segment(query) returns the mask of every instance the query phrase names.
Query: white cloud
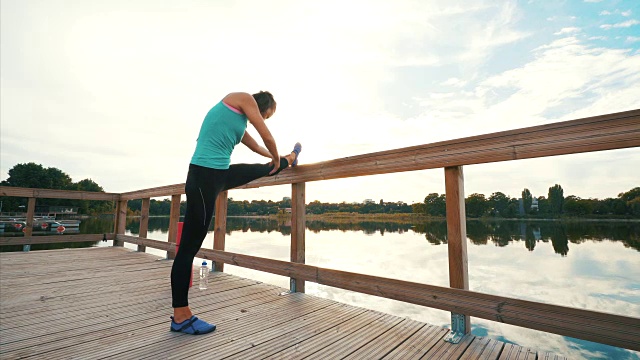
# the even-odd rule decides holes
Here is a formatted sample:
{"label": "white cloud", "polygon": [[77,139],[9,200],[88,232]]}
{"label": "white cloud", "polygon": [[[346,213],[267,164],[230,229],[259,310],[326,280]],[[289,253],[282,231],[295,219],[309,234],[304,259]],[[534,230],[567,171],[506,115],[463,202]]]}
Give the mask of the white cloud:
{"label": "white cloud", "polygon": [[632,13],[632,11],[630,10],[626,10],[628,11],[621,12],[621,15],[625,17],[627,17],[631,15]]}
{"label": "white cloud", "polygon": [[603,0],[584,0],[584,2],[591,3],[598,3],[602,1]]}
{"label": "white cloud", "polygon": [[605,10],[599,13],[601,14],[598,15],[611,15],[613,14],[609,11]]}
{"label": "white cloud", "polygon": [[563,28],[559,31],[553,34],[556,35],[561,35],[566,34],[579,32],[580,30],[580,28],[574,27],[565,27],[567,28]]}
{"label": "white cloud", "polygon": [[628,36],[626,39],[627,42],[636,42],[640,41],[640,37],[636,36]]}
{"label": "white cloud", "polygon": [[640,24],[640,21],[634,19],[623,22],[614,24],[604,24],[599,27],[606,30],[608,30],[612,28],[627,28],[635,25]]}
{"label": "white cloud", "polygon": [[451,78],[450,78],[445,81],[441,83],[441,85],[457,87],[464,87],[468,82],[455,77]]}

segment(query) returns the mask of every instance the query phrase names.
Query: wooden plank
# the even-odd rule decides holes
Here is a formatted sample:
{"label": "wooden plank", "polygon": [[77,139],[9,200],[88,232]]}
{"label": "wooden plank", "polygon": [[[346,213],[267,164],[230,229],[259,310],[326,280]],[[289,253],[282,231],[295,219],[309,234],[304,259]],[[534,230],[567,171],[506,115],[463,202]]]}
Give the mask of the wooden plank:
{"label": "wooden plank", "polygon": [[476,337],[460,359],[461,360],[496,360],[500,354],[504,345],[504,343],[485,337]]}
{"label": "wooden plank", "polygon": [[249,353],[253,354],[256,347],[275,339],[277,339],[287,333],[298,330],[306,325],[313,325],[313,323],[322,322],[330,319],[334,316],[338,315],[340,308],[346,306],[336,303],[332,303],[327,306],[305,314],[301,313],[299,317],[291,319],[287,322],[282,323],[277,326],[269,326],[270,319],[266,319],[261,323],[263,329],[243,338],[238,337],[238,340],[233,342],[222,345],[216,347],[216,356],[220,358],[226,358],[239,353]]}
{"label": "wooden plank", "polygon": [[[466,225],[464,184],[463,167],[445,167],[446,207],[448,256],[450,287],[467,290],[469,289]],[[469,334],[471,329],[470,318],[467,314],[460,314],[464,316],[464,333]],[[463,329],[451,329],[454,331],[460,331]]]}
{"label": "wooden plank", "polygon": [[[126,354],[134,358],[145,359],[162,357],[168,359],[202,357],[209,352],[214,351],[226,344],[234,342],[238,342],[266,329],[282,325],[303,314],[309,314],[331,305],[331,301],[315,298],[305,298],[293,294],[281,297],[276,306],[270,306],[258,311],[250,310],[236,315],[232,318],[217,323],[218,327],[214,336],[208,337],[195,337],[182,334],[178,334],[169,346],[158,346],[146,347],[143,351]],[[215,358],[215,352],[210,355]],[[133,329],[129,331],[137,332]]]}
{"label": "wooden plank", "polygon": [[[20,245],[29,244],[42,244],[61,243],[84,242],[97,242],[102,240],[105,235],[107,240],[113,240],[116,234],[110,233],[108,234],[91,234],[69,235],[32,236],[16,237],[0,237],[0,246]],[[42,251],[43,250],[39,250],[38,253]]]}
{"label": "wooden plank", "polygon": [[[291,242],[291,262],[305,264],[305,241],[306,223],[305,216],[306,212],[305,199],[305,183],[296,183],[292,185],[292,208],[291,219],[292,223]],[[291,278],[294,291],[304,293],[305,291],[305,282],[301,279]]]}
{"label": "wooden plank", "polygon": [[386,360],[405,360],[420,359],[431,349],[437,344],[443,341],[443,337],[448,333],[448,330],[440,327],[430,325],[426,325],[420,329],[412,336],[383,358]]}
{"label": "wooden plank", "polygon": [[[150,206],[150,198],[144,198],[142,200],[140,220],[139,237],[142,238],[146,238],[148,231],[149,216]],[[147,248],[143,245],[138,245],[137,250],[140,252],[145,252]]]}
{"label": "wooden plank", "polygon": [[[215,205],[214,228],[214,238],[213,249],[224,251],[225,247],[227,213],[228,199],[228,191],[221,191],[216,199]],[[213,270],[217,272],[224,272],[224,262],[214,262]]]}
{"label": "wooden plank", "polygon": [[342,306],[321,321],[314,321],[314,322],[292,330],[261,344],[257,345],[252,340],[252,347],[247,351],[239,352],[229,357],[228,360],[235,359],[241,360],[262,359],[268,356],[276,354],[287,349],[297,351],[296,348],[303,342],[325,332],[338,329],[344,323],[364,313],[365,309],[346,306]]}
{"label": "wooden plank", "polygon": [[[258,179],[240,188],[250,188],[369,175],[449,167],[530,158],[627,148],[640,146],[640,109],[586,118],[481,135],[349,157],[286,169],[276,176]],[[132,199],[184,193],[184,184],[176,184],[120,194],[122,199]]]}
{"label": "wooden plank", "polygon": [[455,344],[449,343],[451,342],[441,341],[437,342],[424,356],[425,359],[459,359],[462,355],[468,348],[475,338],[476,337],[470,334],[466,334],[459,343]]}
{"label": "wooden plank", "polygon": [[117,201],[119,200],[119,194],[115,193],[94,192],[78,191],[64,190],[44,189],[28,188],[18,187],[0,186],[0,196],[24,197],[27,198],[49,198],[81,200],[94,200]]}
{"label": "wooden plank", "polygon": [[370,342],[375,341],[378,337],[401,323],[404,319],[385,314],[384,316],[374,321],[365,327],[360,329],[353,333],[349,337],[341,339],[323,348],[322,351],[310,355],[304,359],[329,359],[342,358],[353,353]]}
{"label": "wooden plank", "polygon": [[343,359],[380,359],[387,355],[392,351],[400,344],[404,342],[410,338],[426,324],[407,319],[395,327],[394,327],[377,338],[346,357]]}
{"label": "wooden plank", "polygon": [[326,347],[345,338],[350,336],[384,316],[384,314],[373,311],[368,311],[348,320],[344,323],[330,331],[324,331],[313,337],[296,343],[295,346],[291,347],[267,357],[266,359],[283,359],[300,358],[320,352]]}
{"label": "wooden plank", "polygon": [[504,347],[502,352],[498,360],[537,360],[537,353],[531,349],[520,346],[513,344],[507,343]]}
{"label": "wooden plank", "polygon": [[215,250],[201,249],[196,256],[210,260],[227,262],[234,265],[315,282],[321,284],[402,301],[443,310],[553,333],[640,351],[640,345],[634,340],[640,337],[640,320],[636,318],[511,298],[458,289],[442,287],[323,268],[313,266]]}
{"label": "wooden plank", "polygon": [[[180,209],[181,195],[177,194],[172,196],[169,220],[168,237],[168,243],[176,243],[177,235],[178,222],[180,217]],[[175,248],[171,248],[167,253],[167,259],[174,259],[176,254]]]}
{"label": "wooden plank", "polygon": [[540,360],[568,360],[568,358],[564,356],[549,352],[545,351],[539,351],[537,354],[537,359]]}

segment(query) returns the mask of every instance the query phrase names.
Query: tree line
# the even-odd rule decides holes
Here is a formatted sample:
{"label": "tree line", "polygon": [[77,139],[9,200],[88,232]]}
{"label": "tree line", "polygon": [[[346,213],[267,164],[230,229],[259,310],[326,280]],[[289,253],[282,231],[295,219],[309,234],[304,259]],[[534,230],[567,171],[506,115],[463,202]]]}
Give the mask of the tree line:
{"label": "tree line", "polygon": [[[630,217],[640,217],[640,187],[636,187],[626,192],[620,193],[616,198],[596,199],[584,199],[574,195],[565,196],[561,185],[557,184],[549,188],[547,196],[533,197],[528,189],[523,189],[520,198],[513,198],[501,192],[494,192],[488,198],[483,194],[474,193],[465,198],[465,204],[466,216],[471,218],[494,217],[503,218],[526,217],[550,217],[555,218],[565,216],[581,216],[608,217],[613,216]],[[426,196],[418,211],[432,216],[446,216],[446,199],[445,194],[432,193]]]}
{"label": "tree line", "polygon": [[[593,216],[610,217],[640,217],[640,186],[619,194],[616,198],[596,199],[584,199],[574,195],[564,197],[564,190],[557,184],[549,188],[547,196],[533,197],[528,189],[524,188],[519,197],[513,198],[501,192],[494,192],[488,198],[484,194],[474,193],[465,198],[466,216],[473,218],[493,217],[498,218],[531,217]],[[409,205],[404,202],[366,201],[362,203],[328,203],[315,200],[306,205],[307,214],[351,213],[356,214],[402,214],[415,213],[438,217],[446,216],[446,194],[429,193],[422,202]],[[16,165],[8,171],[9,177],[0,183],[1,186],[104,192],[103,188],[91,179],[84,179],[74,183],[69,175],[54,167],[46,168],[34,162]],[[285,212],[291,205],[291,200],[287,198],[280,201],[263,200],[243,201],[235,201],[231,197],[228,201],[228,215],[234,216],[251,215],[271,215]],[[46,199],[46,206],[68,206],[77,207],[80,214],[90,214],[113,213],[115,204],[109,201],[68,200],[63,199]],[[171,199],[157,200],[150,199],[150,216],[170,215]],[[12,197],[0,197],[3,205],[1,211],[19,211],[25,207],[28,199]],[[128,202],[129,214],[134,215],[141,213],[142,200],[133,200]],[[186,212],[186,203],[182,201],[180,209],[181,216]]]}

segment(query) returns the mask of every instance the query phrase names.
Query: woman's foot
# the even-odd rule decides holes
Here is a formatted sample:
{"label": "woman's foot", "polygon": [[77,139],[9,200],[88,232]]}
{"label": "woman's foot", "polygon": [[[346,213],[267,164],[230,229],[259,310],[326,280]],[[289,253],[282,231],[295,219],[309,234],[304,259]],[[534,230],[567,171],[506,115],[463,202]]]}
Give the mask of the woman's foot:
{"label": "woman's foot", "polygon": [[193,335],[198,335],[210,333],[216,329],[216,325],[208,323],[204,321],[199,319],[195,316],[192,317],[182,322],[176,322],[173,316],[172,318],[170,330],[174,332],[180,332]]}
{"label": "woman's foot", "polygon": [[294,146],[292,153],[293,156],[295,154],[294,160],[291,164],[291,166],[297,166],[298,162],[298,158],[301,151],[301,145],[298,141]]}

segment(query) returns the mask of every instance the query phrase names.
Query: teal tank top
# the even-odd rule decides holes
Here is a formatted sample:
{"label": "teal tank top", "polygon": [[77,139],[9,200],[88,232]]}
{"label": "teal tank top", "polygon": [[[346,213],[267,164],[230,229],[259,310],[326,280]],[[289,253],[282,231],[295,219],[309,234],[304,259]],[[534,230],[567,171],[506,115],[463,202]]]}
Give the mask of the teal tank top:
{"label": "teal tank top", "polygon": [[220,100],[207,114],[202,124],[197,141],[196,148],[191,160],[192,164],[215,169],[228,169],[230,164],[230,156],[235,146],[240,143],[247,127],[247,117],[243,114],[237,113],[230,109]]}

